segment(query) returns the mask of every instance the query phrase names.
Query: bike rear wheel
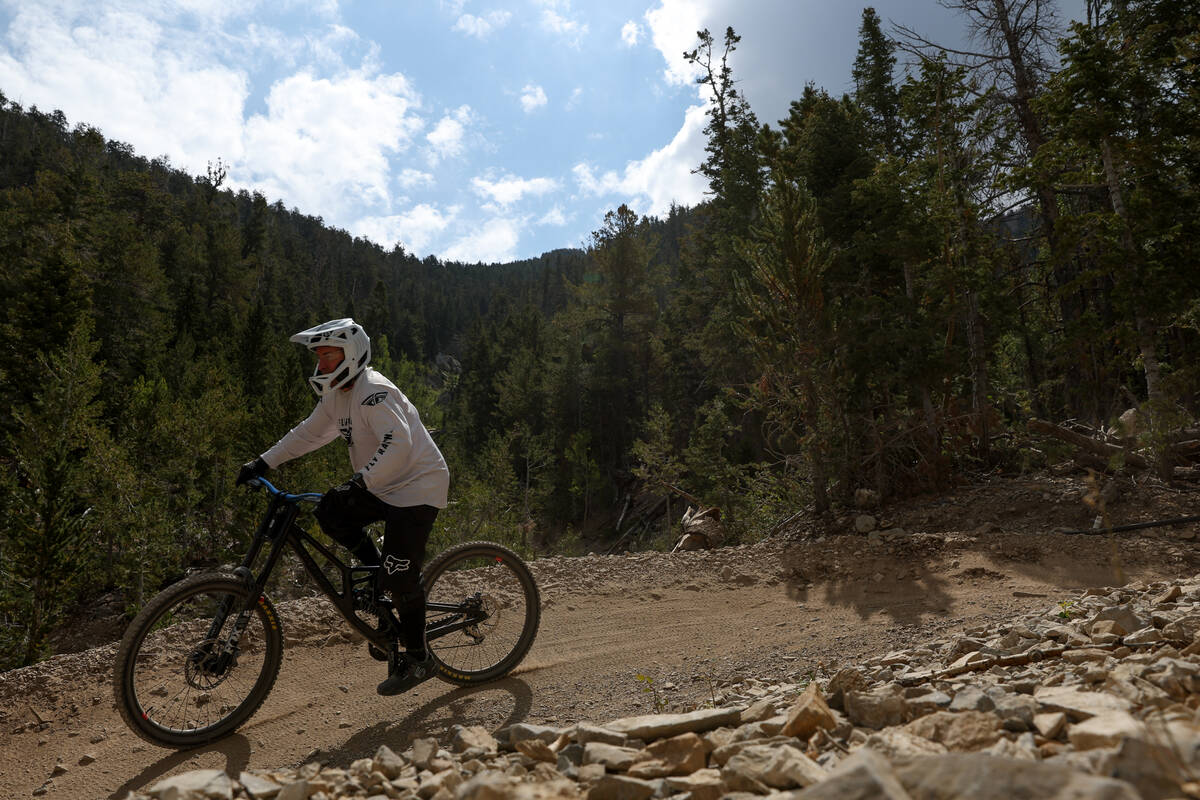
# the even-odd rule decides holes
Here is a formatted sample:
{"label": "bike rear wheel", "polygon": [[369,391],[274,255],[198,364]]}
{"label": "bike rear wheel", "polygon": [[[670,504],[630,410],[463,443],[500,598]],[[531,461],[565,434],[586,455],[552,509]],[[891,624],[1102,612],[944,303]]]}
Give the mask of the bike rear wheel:
{"label": "bike rear wheel", "polygon": [[[156,595],[127,627],[116,656],[113,688],[117,707],[129,727],[140,737],[159,746],[183,748],[205,744],[233,732],[261,706],[276,680],[282,661],[282,640],[277,615],[266,596],[252,597],[250,588],[238,578],[212,573],[189,577]],[[231,650],[228,646],[240,611],[246,607],[251,600],[248,622]]]}
{"label": "bike rear wheel", "polygon": [[[428,645],[442,679],[460,685],[473,685],[497,679],[508,673],[524,658],[534,641],[540,621],[540,596],[532,574],[527,565],[510,549],[488,542],[472,542],[455,546],[438,555],[429,563],[422,577],[427,602],[426,627],[430,635]],[[437,628],[457,625],[457,630],[438,636]]]}

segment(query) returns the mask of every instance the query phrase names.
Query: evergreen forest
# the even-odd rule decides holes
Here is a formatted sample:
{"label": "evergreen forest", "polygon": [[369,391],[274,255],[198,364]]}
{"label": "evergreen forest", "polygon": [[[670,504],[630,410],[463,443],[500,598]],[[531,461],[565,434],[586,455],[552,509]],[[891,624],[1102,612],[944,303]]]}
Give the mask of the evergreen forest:
{"label": "evergreen forest", "polygon": [[[685,505],[718,506],[732,542],[753,541],[796,512],[837,513],[864,487],[886,500],[945,489],[976,476],[1038,470],[1056,457],[1025,434],[1032,418],[1108,426],[1130,406],[1142,412],[1141,443],[1170,471],[1169,433],[1200,415],[1200,0],[1087,0],[1087,20],[1060,27],[1051,0],[942,0],[970,29],[970,50],[947,49],[863,9],[851,93],[798,85],[786,119],[758,120],[729,64],[743,42],[734,30],[699,32],[688,58],[709,94],[704,203],[653,218],[625,205],[609,211],[585,247],[507,264],[460,264],[373,244],[255,192],[229,190],[219,160],[199,177],[140,155],[92,127],[0,97],[0,388],[0,670],[35,662],[56,650],[56,633],[101,603],[131,615],[158,589],[192,569],[236,562],[264,509],[263,495],[233,486],[238,467],[263,451],[312,409],[312,356],[287,337],[326,319],[352,315],[372,336],[375,365],[415,402],[452,469],[451,505],[440,515],[429,553],[459,539],[492,538],[530,555],[671,547]],[[350,477],[345,447],[329,446],[270,475],[290,491],[321,491]]]}

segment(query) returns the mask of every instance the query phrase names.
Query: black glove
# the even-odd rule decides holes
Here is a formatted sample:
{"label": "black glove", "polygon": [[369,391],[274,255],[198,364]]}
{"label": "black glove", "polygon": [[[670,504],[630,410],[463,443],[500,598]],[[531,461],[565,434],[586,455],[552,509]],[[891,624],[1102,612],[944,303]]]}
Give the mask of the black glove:
{"label": "black glove", "polygon": [[248,484],[255,479],[260,477],[266,473],[270,468],[267,464],[260,456],[252,461],[242,465],[234,484],[239,486]]}

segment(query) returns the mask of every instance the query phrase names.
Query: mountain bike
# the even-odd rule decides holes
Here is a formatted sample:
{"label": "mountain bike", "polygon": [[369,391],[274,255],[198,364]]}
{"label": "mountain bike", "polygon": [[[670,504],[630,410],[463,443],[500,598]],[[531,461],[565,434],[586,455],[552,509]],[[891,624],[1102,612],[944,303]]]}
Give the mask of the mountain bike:
{"label": "mountain bike", "polygon": [[[234,732],[261,707],[280,672],[284,640],[280,618],[265,591],[269,579],[289,546],[314,582],[351,626],[367,640],[372,657],[383,660],[394,645],[398,623],[389,600],[375,591],[378,566],[350,566],[297,523],[302,504],[317,503],[321,493],[289,494],[258,477],[271,499],[241,565],[229,572],[207,572],[184,578],[153,597],[127,627],[115,658],[113,687],[117,708],[134,733],[155,745],[182,748],[205,744]],[[426,638],[440,678],[456,685],[469,686],[499,679],[519,664],[533,644],[540,620],[539,591],[529,567],[513,551],[491,542],[470,542],[451,547],[432,558],[421,575],[426,597]]]}

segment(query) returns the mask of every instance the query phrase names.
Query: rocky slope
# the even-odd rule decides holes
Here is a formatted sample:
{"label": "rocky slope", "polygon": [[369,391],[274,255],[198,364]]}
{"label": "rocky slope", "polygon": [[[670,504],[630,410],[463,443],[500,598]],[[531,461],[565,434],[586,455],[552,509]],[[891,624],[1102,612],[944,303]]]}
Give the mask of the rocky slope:
{"label": "rocky slope", "polygon": [[838,671],[827,681],[775,684],[750,679],[723,691],[719,706],[686,713],[647,715],[559,727],[519,723],[491,733],[479,726],[456,726],[444,748],[436,739],[419,739],[401,755],[385,747],[342,768],[313,761],[296,769],[248,772],[232,777],[219,770],[192,771],[164,780],[134,798],[421,798],[425,800],[481,800],[552,797],[627,800],[669,797],[715,800],[721,796],[823,798],[1055,797],[1155,799],[1200,796],[1200,723],[1200,575],[1190,580],[1094,590],[1063,602],[1058,610],[972,630],[965,634],[890,653]]}
{"label": "rocky slope", "polygon": [[[950,797],[954,796],[1185,797],[1194,795],[1198,656],[1194,653],[1200,605],[1200,561],[1192,546],[1198,526],[1159,528],[1116,537],[1063,535],[1062,530],[1091,527],[1097,510],[1081,502],[1089,488],[1072,475],[1023,480],[995,481],[873,512],[874,526],[852,514],[832,521],[799,520],[764,543],[709,552],[542,559],[532,563],[543,593],[543,622],[534,650],[511,678],[469,691],[430,681],[400,699],[373,696],[380,668],[317,598],[281,604],[287,646],[282,677],[262,710],[240,732],[208,748],[176,754],[146,746],[126,731],[110,706],[111,644],[0,675],[0,796],[53,798],[344,797],[642,797],[797,794],[808,796]],[[1181,516],[1195,496],[1188,488],[1130,484],[1108,498],[1112,523]]]}

